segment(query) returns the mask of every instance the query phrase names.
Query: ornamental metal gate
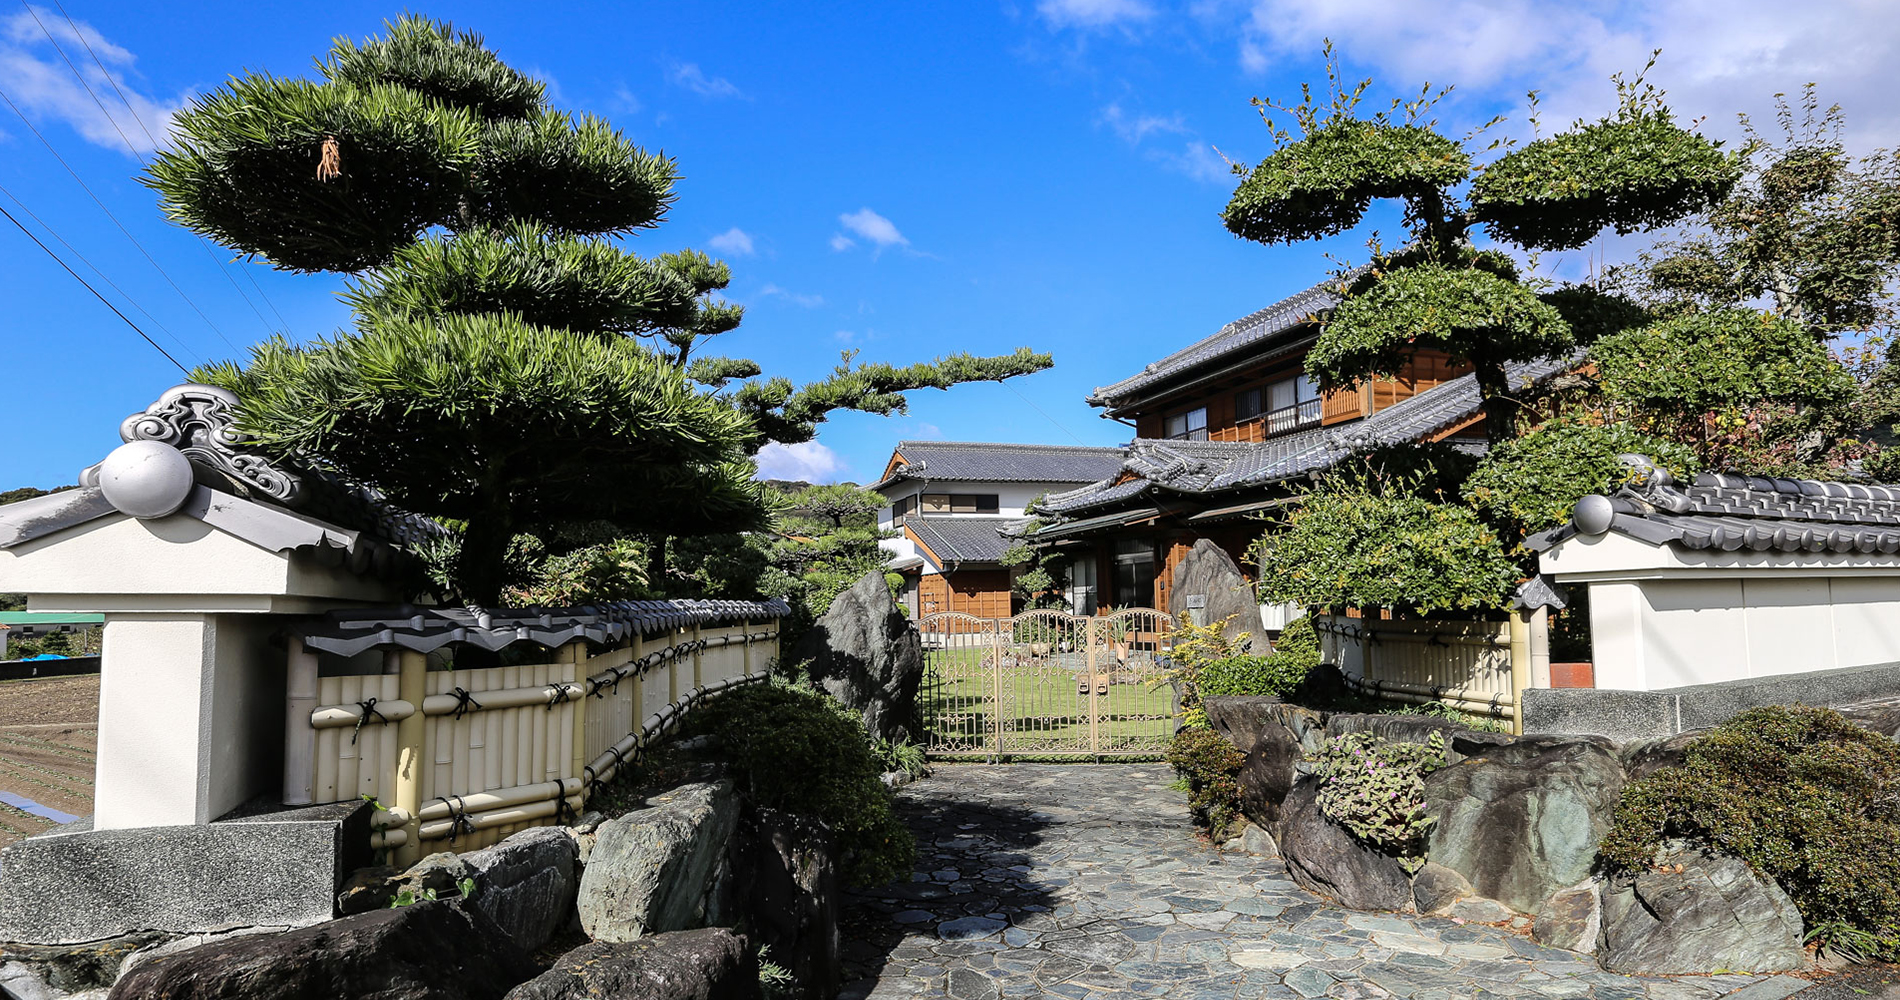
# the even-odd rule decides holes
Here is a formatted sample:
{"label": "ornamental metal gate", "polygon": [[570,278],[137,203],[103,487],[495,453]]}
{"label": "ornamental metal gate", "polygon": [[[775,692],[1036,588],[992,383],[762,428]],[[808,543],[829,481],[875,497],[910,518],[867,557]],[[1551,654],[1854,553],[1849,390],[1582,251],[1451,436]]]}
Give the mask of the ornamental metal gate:
{"label": "ornamental metal gate", "polygon": [[917,703],[926,752],[935,757],[1083,757],[1160,755],[1176,730],[1179,701],[1167,677],[1174,619],[1166,613],[1150,609],[1131,609],[1100,616],[1076,616],[1053,610],[1030,611],[1008,619],[988,619],[955,612],[927,615],[918,622],[927,664]]}

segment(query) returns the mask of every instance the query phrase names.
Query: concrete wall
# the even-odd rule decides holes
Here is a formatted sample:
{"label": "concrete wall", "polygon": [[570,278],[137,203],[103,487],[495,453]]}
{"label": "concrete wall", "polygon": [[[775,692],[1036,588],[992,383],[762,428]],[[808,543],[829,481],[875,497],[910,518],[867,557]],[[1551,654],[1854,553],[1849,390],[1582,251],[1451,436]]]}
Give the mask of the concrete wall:
{"label": "concrete wall", "polygon": [[1723,577],[1665,578],[1591,583],[1590,592],[1596,683],[1599,688],[1650,690],[1900,661],[1900,576],[1813,576],[1758,573]]}

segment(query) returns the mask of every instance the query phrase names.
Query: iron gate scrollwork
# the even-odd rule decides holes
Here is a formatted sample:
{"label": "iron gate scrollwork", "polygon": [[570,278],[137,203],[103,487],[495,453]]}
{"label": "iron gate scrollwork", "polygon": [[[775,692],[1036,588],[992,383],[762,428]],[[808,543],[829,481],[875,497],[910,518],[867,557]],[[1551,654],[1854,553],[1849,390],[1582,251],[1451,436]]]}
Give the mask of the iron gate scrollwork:
{"label": "iron gate scrollwork", "polygon": [[1131,609],[1100,616],[1077,616],[1054,610],[1032,610],[1007,619],[986,619],[956,612],[927,615],[918,622],[926,663],[918,710],[926,751],[933,756],[1151,756],[1161,754],[1175,731],[1179,705],[1167,677],[1174,618],[1153,609]]}

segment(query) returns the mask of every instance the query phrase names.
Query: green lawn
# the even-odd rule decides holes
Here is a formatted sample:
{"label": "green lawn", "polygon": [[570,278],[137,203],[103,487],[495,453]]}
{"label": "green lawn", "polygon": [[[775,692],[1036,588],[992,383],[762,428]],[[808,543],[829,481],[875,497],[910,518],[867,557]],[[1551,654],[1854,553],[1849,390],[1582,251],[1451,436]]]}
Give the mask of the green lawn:
{"label": "green lawn", "polygon": [[[1002,754],[1013,756],[1113,753],[1160,754],[1176,729],[1171,687],[1149,683],[1158,678],[1155,669],[1114,671],[1105,687],[1097,683],[1094,702],[1100,745],[1091,745],[1089,720],[1091,700],[1082,679],[1087,673],[1084,658],[1056,656],[1044,658],[1026,657],[1020,663],[1006,663],[1002,689]],[[933,754],[997,754],[992,707],[994,679],[982,665],[985,650],[976,649],[927,651],[925,679],[918,699],[928,747]]]}

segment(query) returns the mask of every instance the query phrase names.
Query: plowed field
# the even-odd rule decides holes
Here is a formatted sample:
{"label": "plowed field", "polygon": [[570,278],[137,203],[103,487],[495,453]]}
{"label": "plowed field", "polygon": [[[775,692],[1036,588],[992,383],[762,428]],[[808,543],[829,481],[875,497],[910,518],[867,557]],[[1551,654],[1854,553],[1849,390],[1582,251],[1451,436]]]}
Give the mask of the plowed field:
{"label": "plowed field", "polygon": [[35,813],[35,807],[80,817],[92,813],[99,681],[97,675],[0,682],[0,846],[56,825],[56,820]]}

